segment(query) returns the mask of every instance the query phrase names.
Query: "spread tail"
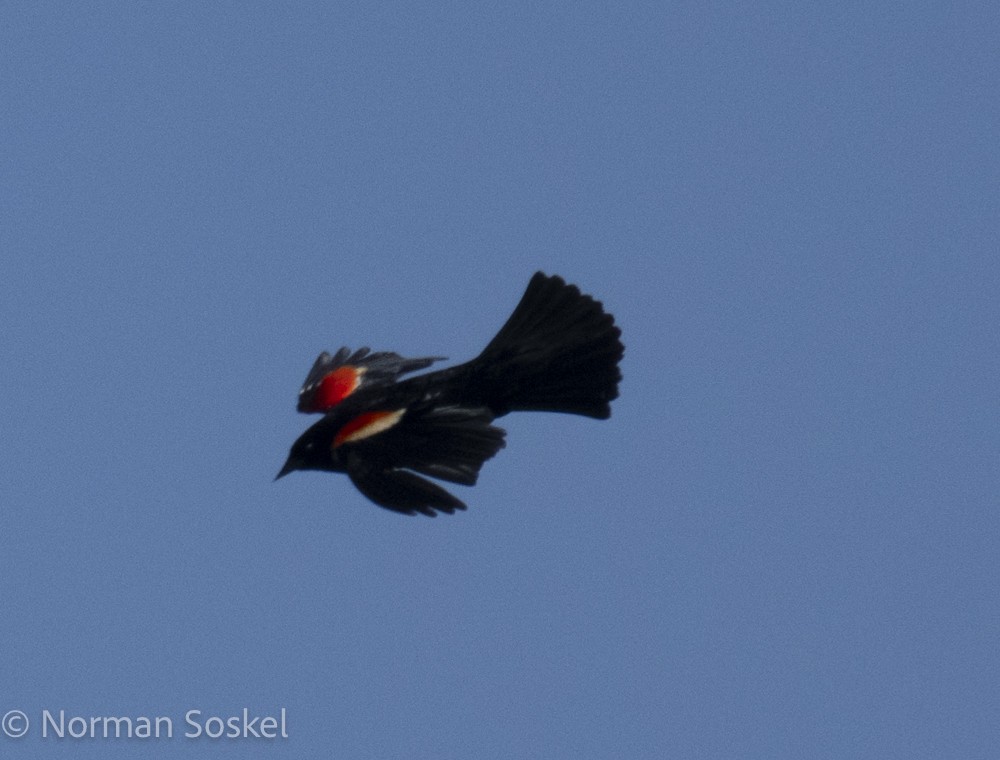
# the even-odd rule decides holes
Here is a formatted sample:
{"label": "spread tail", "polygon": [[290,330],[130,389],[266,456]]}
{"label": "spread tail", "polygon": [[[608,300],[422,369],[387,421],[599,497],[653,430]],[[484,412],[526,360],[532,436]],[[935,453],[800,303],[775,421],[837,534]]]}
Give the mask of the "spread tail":
{"label": "spread tail", "polygon": [[624,352],[619,329],[600,303],[557,276],[547,276],[538,271],[532,278],[520,302],[503,327],[475,361],[471,362],[477,385],[484,389],[483,400],[497,416],[514,411],[542,411],[568,413],[603,419],[610,417],[610,401],[617,397],[621,375],[618,364]]}

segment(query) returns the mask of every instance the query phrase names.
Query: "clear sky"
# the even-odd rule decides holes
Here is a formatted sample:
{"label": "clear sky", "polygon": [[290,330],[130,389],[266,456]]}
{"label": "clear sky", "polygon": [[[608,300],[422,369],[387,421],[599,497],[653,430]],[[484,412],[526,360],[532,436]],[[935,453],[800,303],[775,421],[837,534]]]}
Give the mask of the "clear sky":
{"label": "clear sky", "polygon": [[[23,710],[29,735],[0,739],[2,757],[143,758],[995,758],[1000,744],[1000,332],[1000,14],[995,3],[288,3],[5,3],[0,14],[0,643],[0,714]],[[620,395],[609,422],[535,413],[503,418],[509,444],[460,495],[471,508],[455,517],[408,518],[374,507],[343,476],[302,472],[272,483],[291,443],[311,420],[294,412],[297,390],[317,353],[344,345],[468,360],[486,344],[538,269],[572,280],[616,314],[627,347]],[[171,718],[172,739],[56,738],[44,715]],[[223,717],[286,714],[288,739],[184,738],[186,712]]]}

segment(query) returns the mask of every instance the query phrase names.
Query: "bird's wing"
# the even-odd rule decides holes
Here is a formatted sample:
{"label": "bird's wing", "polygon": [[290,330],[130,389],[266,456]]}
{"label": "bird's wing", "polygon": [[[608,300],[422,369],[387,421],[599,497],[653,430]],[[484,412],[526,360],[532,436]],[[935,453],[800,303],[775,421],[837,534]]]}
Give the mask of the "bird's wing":
{"label": "bird's wing", "polygon": [[449,513],[465,508],[464,503],[440,487],[417,474],[465,485],[475,485],[481,466],[504,446],[504,430],[492,425],[493,416],[486,408],[456,406],[432,407],[366,412],[346,423],[337,434],[333,445],[341,450],[348,474],[358,489],[376,504],[398,512],[432,515],[437,511]]}
{"label": "bird's wing", "polygon": [[324,351],[317,358],[299,392],[297,410],[304,413],[325,413],[361,387],[379,384],[391,384],[404,374],[426,368],[444,357],[426,357],[407,359],[393,352],[372,352],[366,346],[353,352],[347,347],[342,347],[333,356]]}

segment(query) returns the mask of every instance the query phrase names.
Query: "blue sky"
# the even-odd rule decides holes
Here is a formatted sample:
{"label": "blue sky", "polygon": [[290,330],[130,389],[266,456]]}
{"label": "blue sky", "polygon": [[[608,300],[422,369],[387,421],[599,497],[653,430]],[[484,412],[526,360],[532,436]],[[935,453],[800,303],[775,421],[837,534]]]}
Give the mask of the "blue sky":
{"label": "blue sky", "polygon": [[[4,4],[0,26],[0,347],[3,353],[0,454],[0,713],[21,709],[31,724],[26,738],[0,737],[3,757],[574,758],[989,758],[999,745],[1000,303],[1000,15],[991,3],[745,3],[272,4],[182,3]],[[463,514],[435,519],[401,517],[370,505],[342,476],[302,472],[272,483],[291,443],[310,421],[294,411],[297,389],[318,351],[349,345],[468,360],[486,344],[537,269],[559,274],[601,299],[621,324],[627,349],[621,395],[608,422],[545,414],[504,417],[509,446],[485,467]],[[69,716],[170,716],[173,739],[43,738],[44,711]],[[262,716],[287,711],[288,739],[184,739],[186,711],[227,718],[246,709]]]}

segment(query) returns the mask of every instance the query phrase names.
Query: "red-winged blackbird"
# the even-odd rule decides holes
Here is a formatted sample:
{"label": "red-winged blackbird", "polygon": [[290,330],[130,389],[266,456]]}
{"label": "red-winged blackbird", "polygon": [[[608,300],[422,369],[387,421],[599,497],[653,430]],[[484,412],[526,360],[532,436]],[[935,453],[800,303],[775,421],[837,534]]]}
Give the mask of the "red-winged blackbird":
{"label": "red-winged blackbird", "polygon": [[356,487],[377,505],[402,513],[429,515],[466,508],[464,503],[420,474],[463,485],[475,485],[481,465],[503,447],[505,431],[491,424],[494,419],[514,411],[542,411],[568,413],[603,419],[610,417],[610,401],[617,397],[621,375],[618,364],[624,353],[619,330],[600,303],[558,277],[535,273],[514,313],[480,355],[468,363],[399,381],[401,375],[425,368],[442,357],[407,359],[391,352],[340,349],[335,356],[321,353],[299,393],[298,411],[321,412],[325,415],[298,438],[276,479],[296,470],[321,470],[347,473]]}

